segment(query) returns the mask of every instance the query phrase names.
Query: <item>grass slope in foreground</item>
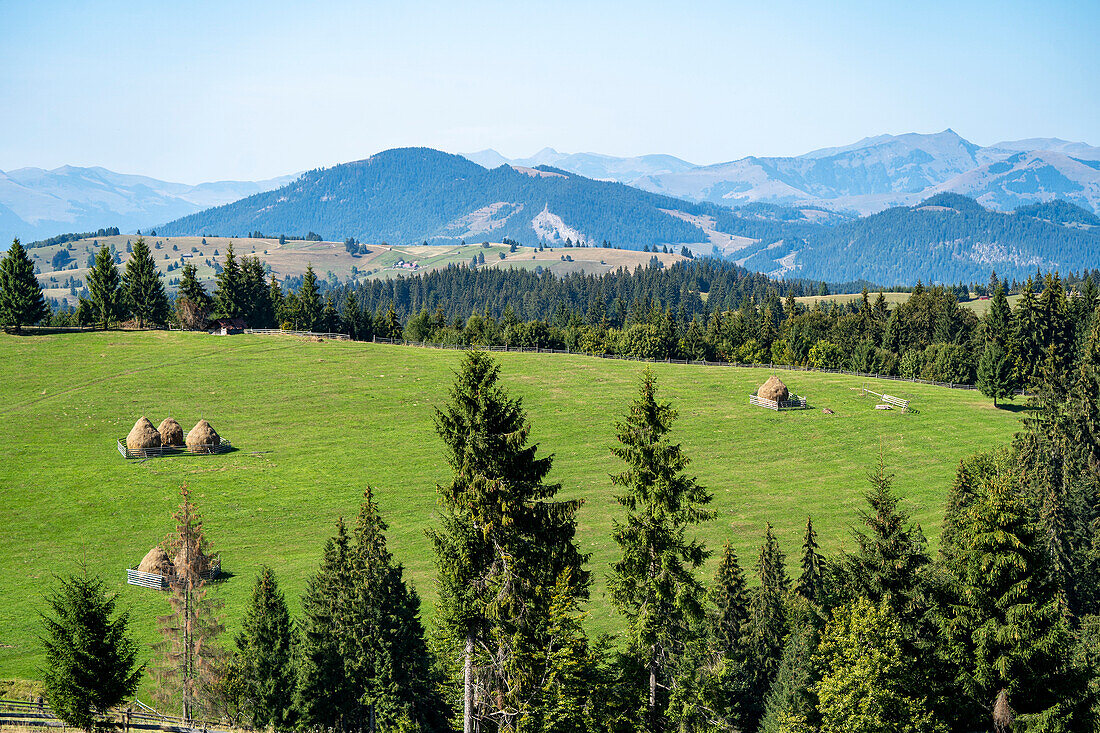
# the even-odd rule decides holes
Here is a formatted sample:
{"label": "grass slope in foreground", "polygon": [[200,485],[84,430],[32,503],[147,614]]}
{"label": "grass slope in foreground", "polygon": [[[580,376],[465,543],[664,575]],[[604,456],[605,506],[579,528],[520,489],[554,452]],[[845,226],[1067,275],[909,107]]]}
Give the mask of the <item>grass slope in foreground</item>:
{"label": "grass slope in foreground", "polygon": [[[461,353],[348,342],[313,343],[289,337],[242,336],[225,338],[166,332],[103,332],[17,338],[0,334],[0,485],[3,497],[0,551],[0,677],[33,677],[41,660],[36,635],[42,594],[51,586],[53,574],[75,571],[82,560],[102,575],[133,611],[135,631],[143,644],[156,639],[155,616],[167,610],[164,595],[124,584],[124,571],[167,533],[181,482],[189,483],[230,578],[213,591],[226,600],[227,642],[238,629],[252,581],[262,563],[274,567],[293,610],[338,515],[354,518],[364,483],[372,483],[388,524],[391,546],[424,599],[428,618],[435,598],[433,558],[424,532],[437,513],[436,485],[449,475],[433,425],[433,406],[443,403]],[[880,449],[897,478],[896,487],[931,538],[938,534],[943,502],[959,457],[1007,441],[1018,427],[1015,414],[994,408],[979,393],[892,382],[870,387],[911,398],[921,414],[874,411],[874,398],[859,398],[860,378],[812,373],[783,373],[792,390],[808,396],[813,411],[776,413],[747,405],[748,394],[769,376],[766,370],[655,364],[663,398],[671,399],[681,414],[673,432],[693,461],[691,469],[714,494],[719,518],[699,529],[712,550],[731,540],[746,567],[752,566],[766,519],[773,522],[795,573],[805,515],[812,514],[826,551],[851,546],[849,531],[867,485],[866,476]],[[609,607],[604,583],[616,550],[610,536],[612,518],[621,516],[607,475],[622,468],[607,450],[614,440],[612,420],[622,415],[636,391],[642,364],[564,355],[499,354],[503,384],[522,398],[541,448],[556,454],[551,479],[562,483],[564,497],[584,497],[578,541],[592,556],[591,626],[616,631],[623,624]],[[227,455],[123,461],[114,445],[142,414],[155,422],[172,415],[187,429],[205,417],[240,450]]]}

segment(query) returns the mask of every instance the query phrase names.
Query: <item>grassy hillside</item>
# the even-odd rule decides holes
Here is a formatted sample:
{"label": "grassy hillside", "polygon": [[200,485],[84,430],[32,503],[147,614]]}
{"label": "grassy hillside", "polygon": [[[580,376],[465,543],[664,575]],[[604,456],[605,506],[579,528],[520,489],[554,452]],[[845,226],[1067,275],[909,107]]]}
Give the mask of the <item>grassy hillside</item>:
{"label": "grassy hillside", "polygon": [[[53,574],[75,571],[81,562],[104,575],[134,613],[135,630],[143,642],[154,640],[154,616],[167,608],[162,594],[124,585],[124,571],[168,532],[179,484],[188,482],[206,516],[208,532],[231,575],[214,592],[225,599],[229,632],[236,632],[252,579],[264,562],[275,569],[294,608],[338,515],[353,516],[364,484],[375,485],[393,550],[424,597],[427,617],[435,598],[433,562],[424,531],[436,513],[435,485],[449,476],[432,423],[433,407],[443,402],[459,352],[259,336],[218,337],[164,332],[109,332],[16,338],[0,334],[0,481],[4,502],[0,535],[0,677],[33,677],[39,657],[36,613]],[[729,539],[749,567],[766,520],[772,521],[793,564],[806,514],[812,512],[824,546],[830,552],[851,545],[849,530],[879,450],[897,476],[897,487],[930,536],[937,536],[945,493],[959,457],[1008,440],[1018,425],[1013,412],[995,409],[978,393],[891,382],[884,389],[912,399],[920,414],[874,411],[874,399],[858,397],[861,380],[839,375],[784,373],[791,390],[807,395],[814,410],[779,414],[748,406],[747,395],[769,375],[761,370],[656,364],[663,396],[674,401],[681,415],[675,427],[701,483],[712,489],[719,518],[699,530],[712,549]],[[584,497],[579,538],[595,572],[590,624],[596,629],[619,629],[604,588],[613,555],[611,518],[621,516],[607,477],[619,467],[607,451],[613,440],[612,420],[625,411],[643,367],[637,363],[561,355],[500,354],[504,384],[524,400],[540,448],[556,454],[551,479],[562,482],[565,497]],[[125,461],[114,448],[140,415],[177,418],[187,429],[203,416],[240,450],[227,455]]]}
{"label": "grassy hillside", "polygon": [[[686,259],[680,255],[615,249],[546,247],[540,252],[534,247],[518,247],[515,253],[497,240],[484,248],[479,240],[463,246],[392,246],[384,244],[368,244],[369,253],[351,255],[342,243],[289,240],[280,245],[277,238],[171,237],[146,237],[154,260],[166,282],[181,277],[180,269],[185,262],[196,265],[198,278],[212,291],[216,272],[210,263],[216,261],[223,264],[227,248],[231,243],[237,256],[257,256],[269,265],[278,278],[302,275],[310,263],[320,279],[330,275],[342,281],[389,278],[427,272],[454,264],[467,264],[479,253],[485,256],[485,267],[516,267],[532,269],[540,266],[561,275],[582,271],[591,274],[602,274],[624,266],[632,269],[648,263],[655,255],[667,266]],[[87,261],[102,246],[114,246],[124,267],[128,257],[125,246],[137,239],[136,235],[118,235],[32,248],[27,251],[39,271],[39,281],[47,298],[66,300],[75,307],[77,298],[66,285],[71,280],[82,283],[76,289],[86,286]],[[69,252],[67,262],[55,270],[54,260],[60,250]]]}

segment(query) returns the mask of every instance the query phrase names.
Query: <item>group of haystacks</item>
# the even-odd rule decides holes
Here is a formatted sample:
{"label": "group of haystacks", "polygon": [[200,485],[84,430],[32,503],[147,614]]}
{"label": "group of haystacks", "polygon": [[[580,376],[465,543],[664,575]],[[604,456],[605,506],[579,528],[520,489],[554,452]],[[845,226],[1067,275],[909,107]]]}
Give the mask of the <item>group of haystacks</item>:
{"label": "group of haystacks", "polygon": [[201,419],[187,434],[185,438],[180,424],[173,418],[166,418],[157,429],[147,417],[143,416],[135,423],[126,440],[127,449],[132,453],[143,455],[151,449],[163,447],[186,447],[189,451],[197,453],[213,452],[220,443],[220,436],[205,419]]}
{"label": "group of haystacks", "polygon": [[[147,553],[139,564],[137,569],[142,572],[159,574],[167,577],[175,574],[175,569],[185,567],[188,563],[188,558],[185,549],[181,549],[173,561],[169,556],[167,551],[162,546],[156,546]],[[210,567],[210,560],[200,549],[194,566],[198,573],[203,574],[207,573]]]}

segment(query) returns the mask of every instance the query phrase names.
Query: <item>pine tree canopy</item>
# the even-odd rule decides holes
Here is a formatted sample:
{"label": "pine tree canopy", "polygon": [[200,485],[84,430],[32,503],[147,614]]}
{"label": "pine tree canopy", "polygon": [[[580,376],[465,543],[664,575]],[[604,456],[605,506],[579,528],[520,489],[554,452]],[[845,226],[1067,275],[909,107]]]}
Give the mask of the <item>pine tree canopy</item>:
{"label": "pine tree canopy", "polygon": [[126,306],[139,327],[162,325],[167,322],[169,309],[168,298],[155,263],[152,258],[149,248],[143,237],[139,237],[134,244],[122,278],[122,287]]}
{"label": "pine tree canopy", "polygon": [[19,239],[15,239],[8,251],[0,261],[0,326],[18,328],[23,325],[33,325],[49,316],[49,309],[45,302],[39,282],[35,274],[33,263],[20,243]]}

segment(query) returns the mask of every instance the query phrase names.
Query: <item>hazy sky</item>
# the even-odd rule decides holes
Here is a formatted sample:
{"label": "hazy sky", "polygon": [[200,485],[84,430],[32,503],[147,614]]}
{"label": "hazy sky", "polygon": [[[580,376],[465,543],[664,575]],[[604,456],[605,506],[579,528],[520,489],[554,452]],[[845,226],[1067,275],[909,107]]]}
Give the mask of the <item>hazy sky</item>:
{"label": "hazy sky", "polygon": [[976,143],[1052,135],[1100,146],[1100,2],[932,2],[592,2],[369,3],[365,2],[64,2],[0,0],[0,170],[25,166],[92,165],[191,183],[207,180],[263,178],[358,159],[389,147],[423,145],[461,153],[491,147],[511,157],[530,155],[542,146],[622,155],[667,152],[697,163],[719,162],[747,155],[792,155],[881,133],[934,132],[949,127]]}

